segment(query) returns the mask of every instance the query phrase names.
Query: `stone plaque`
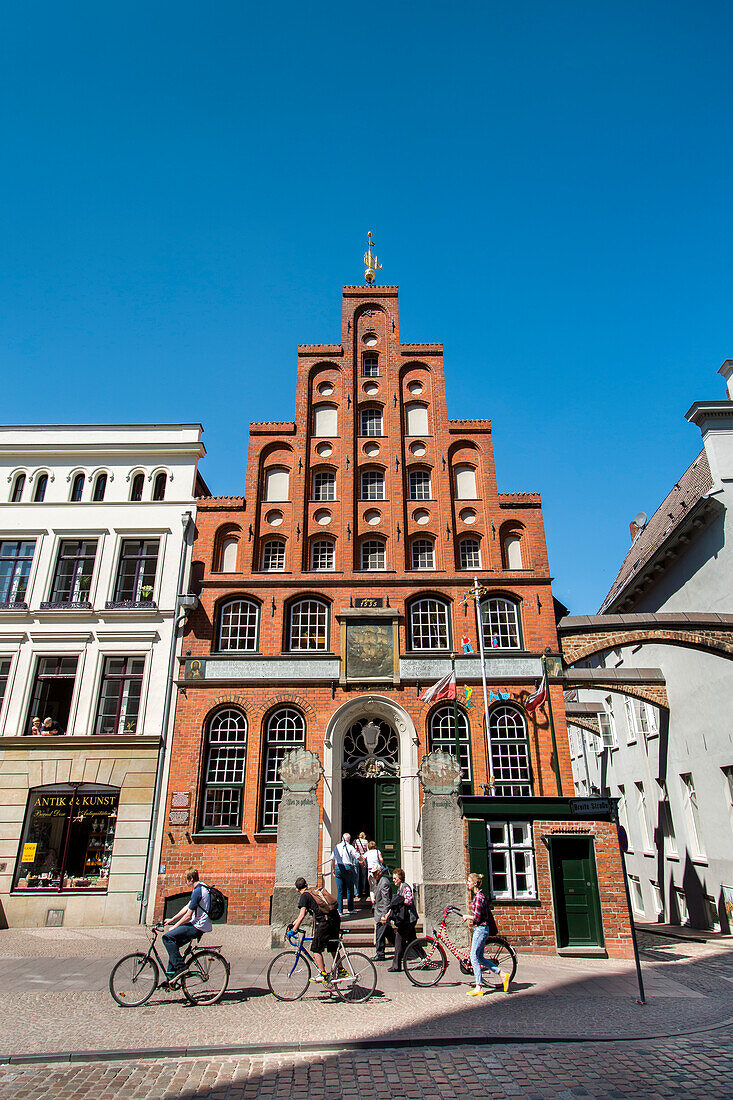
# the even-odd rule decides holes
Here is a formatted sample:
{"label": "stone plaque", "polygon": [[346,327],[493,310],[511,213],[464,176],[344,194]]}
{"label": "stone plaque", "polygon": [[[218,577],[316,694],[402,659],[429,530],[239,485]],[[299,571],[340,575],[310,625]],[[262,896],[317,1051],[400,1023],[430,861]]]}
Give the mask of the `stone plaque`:
{"label": "stone plaque", "polygon": [[190,808],[190,791],[185,791],[183,792],[172,792],[171,808]]}
{"label": "stone plaque", "polygon": [[366,597],[364,598],[355,598],[354,602],[354,606],[359,609],[364,608],[383,608],[383,597]]}
{"label": "stone plaque", "polygon": [[172,809],[169,813],[169,825],[174,826],[184,826],[189,824],[189,809]]}
{"label": "stone plaque", "polygon": [[346,677],[351,680],[390,680],[394,677],[395,659],[393,626],[391,621],[373,620],[369,621],[350,621],[346,623]]}

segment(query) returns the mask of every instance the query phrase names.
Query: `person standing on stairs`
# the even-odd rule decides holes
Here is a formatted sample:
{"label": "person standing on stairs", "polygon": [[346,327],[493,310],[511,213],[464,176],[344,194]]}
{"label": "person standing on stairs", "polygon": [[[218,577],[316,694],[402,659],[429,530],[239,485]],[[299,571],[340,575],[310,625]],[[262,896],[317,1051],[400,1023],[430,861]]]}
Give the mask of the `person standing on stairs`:
{"label": "person standing on stairs", "polygon": [[346,902],[349,913],[354,911],[354,898],[359,860],[358,854],[351,843],[351,837],[350,833],[343,833],[341,842],[334,847],[332,854],[332,864],[336,882],[338,907],[340,913],[344,914],[344,893],[346,893]]}

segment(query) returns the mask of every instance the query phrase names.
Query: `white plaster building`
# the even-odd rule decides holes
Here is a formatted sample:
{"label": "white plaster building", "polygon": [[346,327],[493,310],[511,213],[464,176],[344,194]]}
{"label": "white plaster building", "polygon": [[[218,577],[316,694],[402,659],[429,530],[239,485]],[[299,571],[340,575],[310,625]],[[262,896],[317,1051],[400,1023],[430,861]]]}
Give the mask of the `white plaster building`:
{"label": "white plaster building", "polygon": [[596,669],[595,676],[631,676],[643,669],[646,683],[651,683],[656,670],[666,685],[668,709],[616,691],[579,689],[568,696],[567,711],[577,794],[605,793],[619,798],[619,816],[629,836],[628,869],[633,907],[638,921],[678,923],[715,930],[733,931],[733,721],[729,713],[733,691],[733,361],[727,360],[720,369],[729,387],[728,400],[696,402],[685,415],[702,433],[703,449],[648,521],[632,526],[632,546],[597,617],[562,620],[560,636],[601,637],[604,626],[612,643],[572,665],[574,669]]}
{"label": "white plaster building", "polygon": [[[170,706],[172,650],[179,648],[180,594],[187,594],[196,497],[203,487],[196,468],[204,451],[200,424],[0,427],[0,920],[10,925],[137,923],[149,878],[154,791],[163,766],[160,751]],[[34,717],[48,728],[35,735]]]}

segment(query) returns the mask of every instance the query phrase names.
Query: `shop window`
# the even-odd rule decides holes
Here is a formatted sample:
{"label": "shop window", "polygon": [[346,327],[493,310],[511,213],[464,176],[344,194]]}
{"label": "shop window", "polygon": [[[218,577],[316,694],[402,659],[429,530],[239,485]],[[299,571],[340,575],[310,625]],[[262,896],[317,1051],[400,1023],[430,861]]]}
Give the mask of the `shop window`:
{"label": "shop window", "polygon": [[409,647],[414,650],[445,650],[449,648],[450,633],[449,612],[448,606],[444,601],[432,597],[414,600],[409,606],[408,612],[409,634]]}
{"label": "shop window", "polygon": [[383,419],[382,410],[378,408],[361,409],[360,418],[360,436],[383,436]]}
{"label": "shop window", "polygon": [[289,470],[285,467],[274,466],[269,468],[265,472],[265,487],[264,500],[267,502],[283,502],[289,500]]}
{"label": "shop window", "polygon": [[30,790],[25,820],[13,881],[13,890],[29,890],[56,893],[68,891],[106,891],[108,885],[118,807],[119,793],[118,788],[94,786],[89,784],[63,784]]}
{"label": "shop window", "polygon": [[102,472],[97,475],[94,483],[93,494],[93,502],[101,502],[104,500],[108,478],[106,472]]}
{"label": "shop window", "polygon": [[483,602],[481,606],[485,649],[520,649],[522,645],[519,610],[518,605],[515,601],[501,597],[493,597]]}
{"label": "shop window", "polygon": [[477,499],[476,484],[476,472],[474,467],[464,464],[455,467],[454,473],[456,498],[460,500]]}
{"label": "shop window", "polygon": [[26,597],[28,581],[35,548],[35,542],[30,540],[16,541],[0,541],[0,605],[23,603]]}
{"label": "shop window", "polygon": [[265,731],[264,780],[261,822],[263,830],[273,830],[277,828],[278,820],[278,810],[282,795],[282,782],[280,778],[280,767],[286,753],[305,744],[305,720],[299,711],[291,707],[285,707],[277,710],[268,718]]}
{"label": "shop window", "polygon": [[133,476],[130,495],[130,500],[134,502],[138,502],[142,501],[144,485],[144,473],[138,473]]}
{"label": "shop window", "polygon": [[429,470],[409,470],[408,481],[408,492],[410,500],[426,500],[431,499],[431,478]]}
{"label": "shop window", "polygon": [[379,373],[378,364],[378,355],[371,353],[364,353],[362,361],[362,377],[367,378],[371,378],[378,377]]}
{"label": "shop window", "polygon": [[152,499],[157,502],[164,501],[167,482],[167,476],[165,472],[161,471],[156,476],[154,481],[153,494]]}
{"label": "shop window", "polygon": [[489,727],[491,746],[492,772],[495,785],[494,793],[499,796],[532,796],[533,792],[528,740],[526,721],[523,714],[517,707],[502,704],[494,707],[489,713]]}
{"label": "shop window", "polygon": [[9,677],[11,663],[10,658],[0,658],[0,710],[1,712]]}
{"label": "shop window", "polygon": [[44,473],[37,478],[33,497],[33,502],[43,502],[45,497],[48,483],[48,475]]}
{"label": "shop window", "polygon": [[44,732],[61,735],[67,733],[78,660],[77,656],[67,657],[40,657],[37,664],[27,725],[29,732],[33,717],[39,718],[44,727]]}
{"label": "shop window", "polygon": [[257,650],[258,642],[259,607],[255,602],[248,600],[234,599],[226,602],[219,608],[218,649],[222,651],[248,651],[253,652]]}
{"label": "shop window", "polygon": [[487,826],[489,867],[492,896],[497,899],[506,900],[520,900],[537,898],[535,867],[535,858],[531,824],[519,822],[489,822]]}
{"label": "shop window", "polygon": [[283,571],[285,562],[285,544],[280,540],[269,540],[264,543],[262,553],[262,562],[261,567],[263,571]]}
{"label": "shop window", "polygon": [[315,501],[336,501],[336,475],[331,471],[317,471],[313,476],[313,490],[312,499]]}
{"label": "shop window", "polygon": [[85,483],[85,477],[83,473],[77,473],[73,480],[70,500],[73,502],[81,502]]}
{"label": "shop window", "polygon": [[477,539],[469,538],[463,538],[459,545],[460,567],[463,570],[476,569],[481,569],[480,543]]}
{"label": "shop window", "polygon": [[386,569],[386,544],[382,539],[375,540],[366,540],[361,545],[361,569],[367,571],[377,571]]}
{"label": "shop window", "polygon": [[25,487],[26,477],[25,473],[19,473],[16,477],[14,481],[11,496],[11,502],[16,503],[21,501],[24,488]]}
{"label": "shop window", "polygon": [[141,657],[105,657],[95,729],[95,735],[136,735],[140,704],[145,659]]}
{"label": "shop window", "polygon": [[334,569],[335,555],[335,546],[333,540],[327,539],[325,540],[315,540],[311,545],[311,552],[310,569],[317,571],[330,571]]}
{"label": "shop window", "polygon": [[243,712],[236,708],[227,708],[216,713],[209,722],[207,734],[207,751],[204,793],[203,797],[202,828],[206,830],[241,830],[247,742],[247,720]]}
{"label": "shop window", "polygon": [[159,549],[159,539],[127,539],[122,541],[119,565],[115,591],[115,602],[152,602]]}
{"label": "shop window", "polygon": [[434,542],[430,539],[415,539],[411,545],[411,561],[413,570],[431,570],[435,568]]}
{"label": "shop window", "polygon": [[333,437],[337,436],[337,408],[332,405],[320,404],[314,406],[313,413],[313,435],[316,437]]}
{"label": "shop window", "polygon": [[97,540],[61,540],[51,594],[48,604],[72,606],[78,604],[88,604],[97,548]]}
{"label": "shop window", "polygon": [[428,410],[425,405],[418,403],[412,403],[407,405],[405,409],[406,417],[406,432],[407,436],[425,436],[429,434],[428,415]]}
{"label": "shop window", "polygon": [[379,470],[368,470],[361,473],[361,500],[385,500],[385,476],[383,471]]}
{"label": "shop window", "polygon": [[470,793],[471,777],[471,761],[470,730],[467,716],[464,710],[450,703],[436,709],[430,717],[429,738],[431,751],[439,749],[456,757],[456,710],[458,715],[458,729],[459,757],[464,795]]}
{"label": "shop window", "polygon": [[290,604],[288,611],[288,646],[291,651],[327,651],[329,643],[329,607],[324,602],[316,599],[302,599]]}

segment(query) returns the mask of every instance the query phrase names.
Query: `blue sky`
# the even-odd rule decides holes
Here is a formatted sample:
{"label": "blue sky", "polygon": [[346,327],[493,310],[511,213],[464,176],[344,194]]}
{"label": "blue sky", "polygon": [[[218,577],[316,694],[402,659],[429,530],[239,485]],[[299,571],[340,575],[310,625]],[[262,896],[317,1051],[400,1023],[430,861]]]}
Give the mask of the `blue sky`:
{"label": "blue sky", "polygon": [[1,216],[0,333],[4,422],[202,420],[209,454],[202,469],[215,493],[242,492],[248,420],[292,417],[297,344],[338,340],[341,284],[360,282],[365,231],[373,228],[386,282],[400,284],[402,340],[444,342],[449,414],[493,419],[500,490],[541,490],[556,594],[577,614],[596,610],[629,546],[628,522],[639,509],[651,513],[700,448],[699,432],[683,420],[692,400],[724,396],[717,368],[732,353],[733,140],[729,65],[733,11],[728,3],[637,0],[375,5],[202,3],[48,4],[6,7],[0,51]]}

